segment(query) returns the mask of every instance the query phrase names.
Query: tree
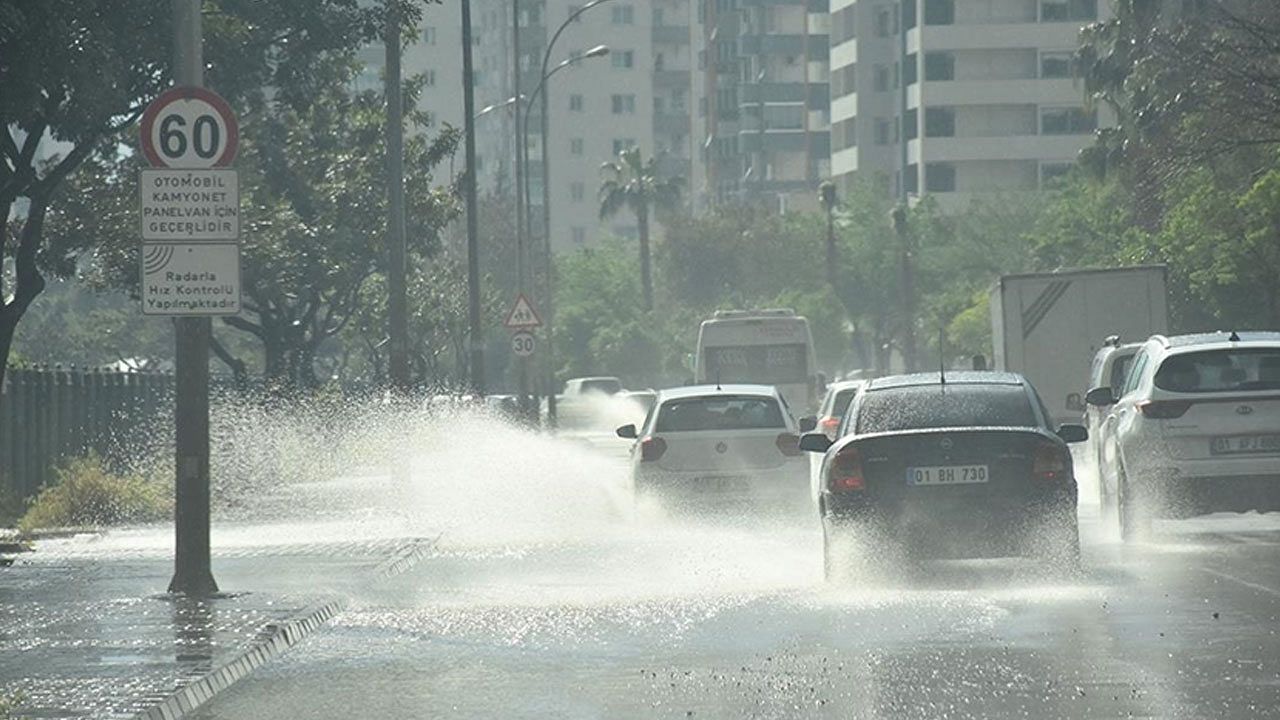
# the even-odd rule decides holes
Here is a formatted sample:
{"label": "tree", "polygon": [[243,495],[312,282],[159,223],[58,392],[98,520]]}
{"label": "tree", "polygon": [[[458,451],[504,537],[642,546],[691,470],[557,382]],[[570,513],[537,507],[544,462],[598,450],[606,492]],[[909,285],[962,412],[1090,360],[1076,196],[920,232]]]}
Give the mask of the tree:
{"label": "tree", "polygon": [[[138,37],[167,38],[171,36],[170,4],[165,0],[120,0],[107,7],[78,0],[0,0],[0,191],[0,214],[7,218],[20,198],[28,202],[22,221],[1,227],[0,259],[13,258],[12,289],[0,287],[0,382],[19,320],[46,285],[38,260],[45,241],[45,221],[54,192],[99,148],[112,145],[140,116],[147,102],[169,85],[169,42],[138,42]],[[255,0],[223,0],[206,12],[206,79],[236,107],[249,110],[263,102],[268,92],[281,103],[305,104],[313,88],[316,61],[333,50],[352,50],[375,36],[381,14],[377,8],[360,8],[356,0],[287,0],[265,3]],[[59,142],[62,149],[52,158],[41,159],[41,142]]]}
{"label": "tree", "polygon": [[[243,123],[240,161],[244,313],[222,319],[225,325],[249,334],[262,344],[264,376],[274,388],[314,387],[319,384],[314,363],[323,343],[349,323],[367,297],[361,290],[381,269],[385,252],[385,176],[382,163],[384,103],[381,95],[372,91],[353,93],[349,86],[360,68],[348,53],[336,53],[316,64],[315,102],[301,108],[267,101]],[[49,263],[60,273],[72,273],[90,252],[95,258],[87,273],[96,283],[138,294],[135,183],[141,155],[105,150],[93,156],[53,204]],[[413,110],[406,115],[416,130],[405,142],[407,225],[410,254],[420,259],[434,255],[440,247],[439,233],[460,210],[455,193],[433,185],[432,170],[455,151],[460,133],[448,126],[432,137],[426,133],[427,118]],[[216,340],[214,352],[238,373],[245,363]],[[405,95],[411,108],[419,86],[417,78],[407,83]]]}
{"label": "tree", "polygon": [[601,168],[605,178],[599,191],[601,220],[611,218],[626,206],[636,215],[639,235],[640,269],[644,307],[646,311],[653,308],[653,285],[651,272],[650,229],[649,224],[651,208],[673,208],[678,202],[682,180],[676,177],[666,178],[659,171],[656,159],[652,157],[642,162],[639,147],[620,151],[615,161],[604,163]]}

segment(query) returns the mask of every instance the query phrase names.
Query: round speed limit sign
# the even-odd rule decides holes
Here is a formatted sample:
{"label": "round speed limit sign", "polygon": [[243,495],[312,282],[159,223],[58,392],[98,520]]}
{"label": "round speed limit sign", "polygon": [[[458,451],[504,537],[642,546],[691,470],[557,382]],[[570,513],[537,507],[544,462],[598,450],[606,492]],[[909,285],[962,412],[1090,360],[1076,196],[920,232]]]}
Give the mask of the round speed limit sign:
{"label": "round speed limit sign", "polygon": [[238,124],[234,114],[226,101],[214,92],[199,87],[179,86],[165,91],[146,108],[141,123],[141,142],[144,155],[153,167],[181,169],[200,169],[229,166],[234,158],[238,147]]}
{"label": "round speed limit sign", "polygon": [[528,357],[533,355],[536,347],[535,337],[531,332],[523,331],[514,333],[511,337],[511,342],[512,352],[519,357]]}

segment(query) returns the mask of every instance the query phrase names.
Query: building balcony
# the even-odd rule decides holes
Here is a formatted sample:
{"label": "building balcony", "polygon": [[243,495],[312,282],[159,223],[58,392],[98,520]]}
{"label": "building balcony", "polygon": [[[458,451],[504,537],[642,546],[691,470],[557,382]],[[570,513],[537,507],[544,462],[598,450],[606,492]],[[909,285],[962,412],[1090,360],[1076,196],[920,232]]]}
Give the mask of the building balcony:
{"label": "building balcony", "polygon": [[[1090,134],[1074,135],[1037,135],[978,137],[926,137],[923,142],[924,162],[996,161],[1001,160],[1065,160],[1074,159],[1080,151],[1094,143],[1094,136]],[[921,163],[921,140],[917,139],[908,142],[908,162],[914,164]]]}
{"label": "building balcony", "polygon": [[767,34],[755,34],[751,35],[745,35],[739,38],[738,56],[753,56],[762,54],[796,56],[801,55],[805,48],[805,37],[801,35]]}
{"label": "building balcony", "polygon": [[908,95],[908,108],[918,108],[922,94],[928,106],[1003,105],[1083,105],[1083,88],[1071,78],[1055,79],[972,80],[964,81],[927,81],[922,85],[913,85]]}
{"label": "building balcony", "polygon": [[691,82],[690,70],[655,70],[653,74],[653,79],[655,86],[662,87],[689,87]]}
{"label": "building balcony", "polygon": [[688,114],[670,113],[655,113],[653,119],[655,134],[680,136],[689,134],[691,123]]}
{"label": "building balcony", "polygon": [[928,51],[1045,48],[1075,48],[1079,44],[1078,36],[1083,24],[1063,23],[1018,23],[1014,24],[971,25],[928,25],[911,29],[907,34],[908,53],[918,53],[922,44]]}
{"label": "building balcony", "polygon": [[656,44],[681,45],[690,43],[690,27],[686,25],[654,25],[652,28],[652,41]]}

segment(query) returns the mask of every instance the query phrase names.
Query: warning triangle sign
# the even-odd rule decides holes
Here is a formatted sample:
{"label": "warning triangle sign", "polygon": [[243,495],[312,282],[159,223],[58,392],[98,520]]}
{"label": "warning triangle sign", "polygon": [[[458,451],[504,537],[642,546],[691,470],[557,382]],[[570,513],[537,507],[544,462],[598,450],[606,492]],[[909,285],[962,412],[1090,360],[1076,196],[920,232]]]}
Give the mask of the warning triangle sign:
{"label": "warning triangle sign", "polygon": [[510,330],[529,329],[541,327],[542,322],[539,316],[526,296],[522,292],[517,298],[506,318],[503,325]]}

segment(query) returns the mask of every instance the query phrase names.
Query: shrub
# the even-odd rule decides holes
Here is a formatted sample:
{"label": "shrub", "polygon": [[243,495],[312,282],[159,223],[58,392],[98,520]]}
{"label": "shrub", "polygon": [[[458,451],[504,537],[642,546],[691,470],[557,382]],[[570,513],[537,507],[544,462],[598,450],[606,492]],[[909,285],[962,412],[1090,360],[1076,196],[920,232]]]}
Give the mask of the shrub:
{"label": "shrub", "polygon": [[24,532],[45,528],[90,526],[94,527],[154,521],[166,517],[171,506],[169,495],[161,484],[149,482],[137,475],[118,475],[112,472],[96,454],[73,459],[55,470],[55,484],[42,488],[18,523],[19,529]]}

